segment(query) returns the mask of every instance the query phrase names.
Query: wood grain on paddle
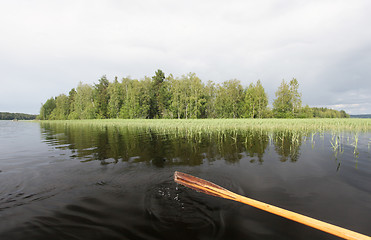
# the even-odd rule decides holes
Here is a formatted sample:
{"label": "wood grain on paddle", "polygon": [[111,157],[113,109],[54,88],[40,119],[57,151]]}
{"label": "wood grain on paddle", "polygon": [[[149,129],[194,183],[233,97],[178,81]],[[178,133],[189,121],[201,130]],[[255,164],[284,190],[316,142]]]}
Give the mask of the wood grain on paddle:
{"label": "wood grain on paddle", "polygon": [[239,195],[217,185],[208,181],[195,177],[191,175],[175,171],[174,176],[174,180],[178,183],[187,187],[206,194],[214,196],[232,200],[243,203],[286,218],[309,226],[334,235],[346,239],[366,239],[371,240],[371,237],[337,226],[309,217],[287,210],[249,198]]}

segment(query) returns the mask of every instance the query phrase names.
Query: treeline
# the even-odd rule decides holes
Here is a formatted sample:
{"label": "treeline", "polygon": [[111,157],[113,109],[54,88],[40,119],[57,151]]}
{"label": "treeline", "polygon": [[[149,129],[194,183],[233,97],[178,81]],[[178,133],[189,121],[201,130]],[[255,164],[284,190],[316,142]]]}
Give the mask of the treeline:
{"label": "treeline", "polygon": [[313,113],[313,117],[324,118],[348,118],[351,116],[348,114],[343,110],[338,111],[333,109],[323,108],[319,108],[313,107],[315,108],[312,108]]}
{"label": "treeline", "polygon": [[251,84],[244,89],[239,80],[233,79],[219,84],[209,81],[205,84],[195,73],[190,73],[177,78],[170,74],[166,77],[162,71],[158,70],[152,78],[146,77],[140,80],[128,78],[124,78],[120,81],[116,78],[112,83],[104,76],[98,80],[98,83],[91,85],[80,82],[77,87],[72,89],[68,95],[63,94],[48,99],[41,107],[38,119],[89,119],[122,118],[126,119],[141,118],[153,119],[158,118],[181,118],[185,119],[208,118],[269,118],[274,117],[283,118],[340,117],[349,117],[344,111],[326,110],[301,106],[301,95],[298,82],[295,78],[288,82],[283,79],[276,93],[272,109],[268,107],[268,97],[260,81]]}
{"label": "treeline", "polygon": [[358,115],[350,115],[351,118],[371,118],[371,114],[360,114]]}
{"label": "treeline", "polygon": [[36,119],[37,115],[28,114],[20,113],[14,113],[4,112],[0,112],[0,120],[32,120]]}

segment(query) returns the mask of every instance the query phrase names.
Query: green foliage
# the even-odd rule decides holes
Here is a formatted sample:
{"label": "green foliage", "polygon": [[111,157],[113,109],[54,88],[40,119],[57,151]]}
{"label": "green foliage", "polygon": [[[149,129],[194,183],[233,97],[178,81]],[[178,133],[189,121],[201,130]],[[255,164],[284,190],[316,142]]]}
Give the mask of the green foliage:
{"label": "green foliage", "polygon": [[267,113],[268,99],[267,95],[259,79],[256,84],[255,86],[252,82],[246,90],[245,95],[245,109],[244,116],[247,118],[260,118],[264,117]]}
{"label": "green foliage", "polygon": [[93,94],[93,90],[94,91],[92,86],[88,84],[84,84],[80,82],[77,88],[76,93],[74,97],[73,108],[73,112],[71,112],[68,118],[71,119],[92,119],[96,118],[96,110],[94,102]]}
{"label": "green foliage", "polygon": [[169,88],[168,92],[170,93],[169,104],[169,109],[170,111],[168,115],[171,118],[186,118],[186,119],[190,118],[194,119],[199,118],[204,118],[206,115],[206,109],[207,95],[205,87],[200,78],[197,77],[195,73],[191,73],[184,75],[179,79],[175,79],[171,74],[168,79]]}
{"label": "green foliage", "polygon": [[303,108],[301,108],[298,114],[298,118],[312,118],[313,116],[313,109],[311,108],[307,105]]}
{"label": "green foliage", "polygon": [[123,100],[124,94],[123,89],[117,79],[117,77],[116,77],[114,82],[110,84],[109,85],[107,90],[108,92],[109,98],[108,107],[107,112],[108,110],[108,116],[111,118],[117,118],[119,117],[119,113],[123,103],[124,99]]}
{"label": "green foliage", "polygon": [[320,118],[348,118],[351,117],[347,114],[346,114],[344,110],[339,111],[331,109],[325,108],[319,108],[316,107],[312,108],[313,113],[313,117]]}
{"label": "green foliage", "polygon": [[166,88],[166,83],[164,82],[165,78],[165,74],[160,69],[155,72],[155,76],[152,77],[151,95],[150,102],[150,113],[149,118],[162,118],[165,112],[167,95]]}
{"label": "green foliage", "polygon": [[278,89],[275,94],[276,98],[273,103],[273,107],[274,116],[278,118],[282,118],[291,117],[293,116],[291,115],[293,106],[292,105],[292,99],[291,97],[289,85],[284,81],[286,80],[282,80],[280,87]]}
{"label": "green foliage", "polygon": [[227,81],[223,82],[222,85],[217,85],[217,90],[215,104],[216,113],[217,117],[224,118],[239,118],[243,116],[243,98],[244,100],[243,92],[244,94],[243,88],[239,80],[234,79]]}
{"label": "green foliage", "polygon": [[350,115],[345,112],[344,110],[340,110],[340,118],[350,118]]}
{"label": "green foliage", "polygon": [[182,90],[182,82],[178,79],[174,78],[172,74],[170,74],[167,79],[169,83],[169,91],[171,92],[170,107],[170,111],[172,116],[177,118],[180,119],[182,115],[183,104],[182,95],[183,91]]}
{"label": "green foliage", "polygon": [[148,118],[150,113],[150,106],[151,102],[150,93],[152,83],[150,78],[146,78],[140,81],[136,80],[133,80],[129,78],[124,78],[122,81],[123,97],[123,101],[122,106],[120,110],[119,117],[127,119],[138,118]]}
{"label": "green foliage", "polygon": [[60,120],[66,120],[69,114],[70,108],[69,98],[64,94],[61,94],[55,98],[55,102],[56,106],[52,112],[51,113],[49,119]]}
{"label": "green foliage", "polygon": [[299,84],[297,80],[298,79],[293,78],[289,83],[290,87],[289,89],[290,91],[292,106],[292,115],[295,116],[299,111],[301,107],[301,102],[302,104],[301,98],[302,94],[299,91]]}
{"label": "green foliage", "polygon": [[37,118],[39,116],[37,115],[28,114],[22,113],[14,113],[4,112],[0,112],[0,120],[33,120]]}
{"label": "green foliage", "polygon": [[55,98],[51,97],[53,98],[49,98],[41,107],[39,117],[40,120],[45,120],[50,119],[50,116],[53,111],[56,107],[56,103]]}
{"label": "green foliage", "polygon": [[93,93],[94,95],[94,105],[97,118],[103,119],[109,117],[108,112],[108,107],[109,97],[108,90],[109,82],[105,75],[98,80],[98,84],[95,84]]}
{"label": "green foliage", "polygon": [[205,88],[200,78],[197,77],[195,73],[189,73],[187,76],[186,80],[189,84],[189,93],[188,97],[189,113],[189,118],[194,118],[192,119],[200,118],[204,115],[205,103],[206,102],[205,98],[204,89]]}
{"label": "green foliage", "polygon": [[251,84],[244,90],[239,80],[234,79],[218,84],[208,80],[206,86],[195,73],[189,73],[176,79],[171,73],[165,79],[165,75],[161,70],[157,70],[152,78],[146,77],[140,80],[125,77],[119,83],[117,76],[112,83],[104,76],[98,80],[98,84],[91,85],[80,83],[69,92],[68,96],[61,94],[57,97],[48,99],[42,106],[38,118],[43,120],[52,119],[58,120],[120,118],[128,119],[147,118],[175,118],[179,119],[220,118],[294,118],[310,118],[314,117],[341,118],[350,117],[343,111],[337,111],[332,109],[301,107],[301,95],[299,91],[299,82],[294,78],[288,84],[283,80],[277,91],[272,110],[268,107],[268,97],[260,81]]}
{"label": "green foliage", "polygon": [[301,93],[299,93],[299,85],[298,81],[294,78],[288,83],[287,84],[285,80],[282,80],[280,87],[278,89],[275,94],[276,95],[276,99],[274,100],[273,107],[274,116],[278,118],[290,118],[297,117],[297,113],[298,114],[301,107]]}
{"label": "green foliage", "polygon": [[209,80],[206,84],[204,94],[205,92],[205,101],[206,99],[205,108],[205,118],[215,118],[217,117],[215,109],[216,95],[216,84]]}
{"label": "green foliage", "polygon": [[150,131],[156,131],[160,133],[167,133],[176,131],[180,134],[191,135],[197,135],[200,133],[218,132],[221,136],[224,132],[229,132],[249,130],[278,131],[293,131],[305,133],[328,131],[338,132],[339,130],[343,131],[360,132],[367,132],[371,130],[371,119],[333,118],[320,119],[316,118],[311,118],[309,119],[112,119],[92,120],[60,121],[57,123],[83,125],[93,125],[100,126],[104,128],[113,126],[122,127],[141,128]]}

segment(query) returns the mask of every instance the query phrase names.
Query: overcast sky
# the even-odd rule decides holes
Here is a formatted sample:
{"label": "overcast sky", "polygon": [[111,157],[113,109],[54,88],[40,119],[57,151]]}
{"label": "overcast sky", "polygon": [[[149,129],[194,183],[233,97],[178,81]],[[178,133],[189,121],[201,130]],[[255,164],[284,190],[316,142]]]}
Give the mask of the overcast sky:
{"label": "overcast sky", "polygon": [[5,0],[0,2],[0,111],[38,113],[41,105],[49,98],[64,93],[77,86],[78,82],[95,83],[104,74],[112,81],[114,76],[140,78],[153,75],[158,68],[166,73],[178,76],[194,71],[205,83],[209,80],[219,83],[236,78],[245,86],[260,79],[269,96],[270,104],[275,98],[274,94],[283,79],[288,81],[295,77],[299,81],[303,104],[346,110],[350,114],[371,113],[371,0],[350,0],[275,1],[271,0],[249,1],[217,1],[199,0],[145,1],[103,0],[99,1],[59,0]]}

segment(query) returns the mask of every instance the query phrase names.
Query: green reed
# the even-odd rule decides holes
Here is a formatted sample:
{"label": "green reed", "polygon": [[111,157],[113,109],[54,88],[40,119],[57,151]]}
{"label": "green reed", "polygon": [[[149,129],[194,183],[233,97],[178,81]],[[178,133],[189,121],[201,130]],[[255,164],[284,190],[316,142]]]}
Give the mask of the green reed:
{"label": "green reed", "polygon": [[216,131],[229,131],[245,130],[249,129],[254,130],[263,130],[267,131],[278,130],[292,130],[304,132],[318,132],[322,134],[326,131],[340,131],[363,132],[367,132],[371,131],[371,119],[106,119],[102,120],[79,120],[45,121],[46,122],[56,122],[72,124],[115,126],[127,126],[141,128],[148,128],[166,132],[170,130],[189,131],[191,135],[195,132]]}
{"label": "green reed", "polygon": [[353,137],[354,137],[354,141],[352,145],[354,146],[354,151],[353,153],[355,157],[358,157],[359,152],[358,149],[358,143],[359,137],[357,132]]}

